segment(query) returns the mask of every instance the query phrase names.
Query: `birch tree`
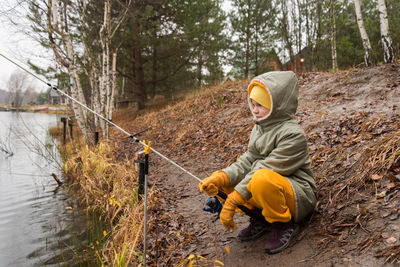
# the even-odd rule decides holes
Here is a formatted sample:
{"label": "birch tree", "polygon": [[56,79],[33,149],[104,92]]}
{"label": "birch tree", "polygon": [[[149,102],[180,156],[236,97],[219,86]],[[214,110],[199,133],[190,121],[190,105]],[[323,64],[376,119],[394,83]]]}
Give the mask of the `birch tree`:
{"label": "birch tree", "polygon": [[[112,7],[115,0],[107,0],[102,3],[88,0],[77,1],[47,0],[47,25],[48,41],[58,63],[67,69],[72,82],[71,96],[83,104],[88,106],[83,89],[81,78],[82,73],[85,73],[89,81],[90,87],[90,106],[99,114],[106,118],[111,119],[114,104],[113,100],[116,88],[116,56],[118,49],[118,45],[113,45],[112,41],[115,34],[126,16],[130,1],[127,2],[127,7],[118,13],[120,15],[112,19]],[[72,102],[72,105],[77,122],[82,132],[83,136],[89,137],[90,133],[89,129],[92,130],[100,128],[103,136],[108,138],[108,125],[103,121],[86,112],[82,107]],[[99,7],[103,12],[103,17],[101,26],[100,27],[94,11]],[[92,16],[89,24],[88,19],[89,13]],[[98,38],[93,38],[97,31]],[[90,5],[91,11],[87,10]],[[95,122],[93,126],[91,122]]]}
{"label": "birch tree", "polygon": [[331,27],[331,52],[332,64],[332,68],[333,70],[337,70],[338,69],[337,56],[336,36],[336,1],[334,0],[330,0],[330,7]]}
{"label": "birch tree", "polygon": [[[90,26],[87,21],[87,9],[88,1],[82,1],[82,37],[84,49],[84,57],[86,64],[84,69],[89,79],[92,91],[92,103],[93,109],[107,119],[112,119],[112,115],[114,106],[114,99],[116,88],[116,65],[118,45],[113,46],[113,38],[118,29],[125,19],[131,1],[128,1],[124,11],[120,15],[119,17],[112,19],[112,7],[115,1],[113,0],[104,0],[103,17],[103,23],[100,28],[98,33],[99,35],[101,56],[90,52],[92,44],[88,34]],[[100,128],[104,137],[108,137],[108,124],[96,117],[94,118],[95,128],[101,127]]]}
{"label": "birch tree", "polygon": [[384,63],[392,63],[394,59],[394,52],[392,44],[392,40],[390,35],[389,32],[389,25],[385,0],[378,0],[377,4],[378,6],[379,15],[380,19],[380,24],[381,40],[384,53]]}
{"label": "birch tree", "polygon": [[[71,96],[80,102],[84,105],[87,105],[83,92],[82,85],[80,80],[76,52],[74,48],[70,30],[69,20],[67,16],[67,5],[64,1],[48,0],[47,5],[47,25],[48,41],[51,48],[57,61],[67,69],[71,79],[72,88],[71,89]],[[77,123],[84,137],[89,137],[89,130],[88,117],[86,111],[79,105],[72,101],[72,106]]]}
{"label": "birch tree", "polygon": [[357,22],[361,37],[364,50],[364,57],[365,65],[368,66],[374,65],[373,64],[371,56],[371,52],[372,50],[369,38],[365,28],[361,10],[360,1],[361,0],[354,0],[355,10],[356,15],[357,19]]}

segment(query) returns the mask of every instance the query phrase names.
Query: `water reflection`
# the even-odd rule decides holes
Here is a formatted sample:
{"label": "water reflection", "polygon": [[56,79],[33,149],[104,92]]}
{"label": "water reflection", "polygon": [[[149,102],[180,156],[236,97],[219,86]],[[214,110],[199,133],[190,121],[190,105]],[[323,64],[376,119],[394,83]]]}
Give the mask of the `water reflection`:
{"label": "water reflection", "polygon": [[[48,128],[57,124],[60,120],[59,116],[47,114],[0,112],[0,137],[3,141],[9,136],[8,144],[12,149],[14,154],[10,156],[0,150],[0,266],[32,266],[55,265],[79,262],[75,250],[79,242],[74,242],[75,238],[85,234],[86,217],[77,209],[77,203],[65,193],[63,187],[59,188],[57,183],[50,175],[54,173],[61,177],[58,166],[60,162],[55,146],[47,133]],[[66,207],[73,207],[67,210]]]}

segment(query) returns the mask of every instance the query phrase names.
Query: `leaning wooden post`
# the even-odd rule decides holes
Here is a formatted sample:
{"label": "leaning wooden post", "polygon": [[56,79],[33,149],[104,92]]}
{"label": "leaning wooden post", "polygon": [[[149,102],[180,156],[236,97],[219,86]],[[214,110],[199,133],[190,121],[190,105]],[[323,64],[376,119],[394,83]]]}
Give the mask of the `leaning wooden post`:
{"label": "leaning wooden post", "polygon": [[63,117],[62,116],[61,121],[63,124],[63,145],[65,145],[66,141],[66,119],[67,118]]}

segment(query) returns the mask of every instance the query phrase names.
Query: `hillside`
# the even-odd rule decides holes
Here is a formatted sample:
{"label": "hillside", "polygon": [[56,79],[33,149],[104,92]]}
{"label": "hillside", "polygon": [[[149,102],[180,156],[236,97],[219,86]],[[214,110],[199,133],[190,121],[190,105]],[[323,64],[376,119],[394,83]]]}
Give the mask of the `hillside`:
{"label": "hillside", "polygon": [[[154,154],[150,155],[151,162],[149,178],[158,198],[152,200],[150,244],[148,249],[151,262],[155,265],[177,265],[191,254],[204,256],[207,260],[197,258],[204,265],[211,264],[213,260],[220,260],[227,266],[272,266],[279,265],[318,266],[349,265],[378,266],[400,264],[400,220],[399,216],[400,190],[400,64],[330,73],[307,73],[298,76],[300,85],[299,107],[296,118],[307,134],[314,173],[319,191],[317,207],[310,221],[306,223],[290,248],[276,255],[266,255],[263,251],[264,237],[254,242],[240,243],[235,238],[238,231],[226,232],[218,221],[213,223],[214,216],[201,210],[207,197],[198,191],[197,181]],[[246,93],[247,81],[240,81],[207,89],[187,97],[182,101],[155,112],[139,115],[127,110],[117,111],[114,121],[131,133],[143,132],[138,136],[142,139],[151,140],[154,148],[199,177],[204,178],[234,161],[246,148],[250,131],[253,125],[247,104]],[[141,148],[129,142],[121,133],[112,132],[121,160],[131,159]],[[235,219],[240,229],[247,225],[247,217],[235,215]]]}

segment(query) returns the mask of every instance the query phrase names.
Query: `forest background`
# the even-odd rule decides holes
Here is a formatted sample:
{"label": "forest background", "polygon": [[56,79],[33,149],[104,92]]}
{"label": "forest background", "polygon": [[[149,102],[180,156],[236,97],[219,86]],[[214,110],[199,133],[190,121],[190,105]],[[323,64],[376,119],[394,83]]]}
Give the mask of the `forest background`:
{"label": "forest background", "polygon": [[[266,71],[291,69],[297,72],[337,70],[363,65],[371,65],[382,62],[390,64],[400,52],[400,2],[396,0],[353,0],[235,0],[229,1],[207,0],[188,0],[184,1],[150,0],[143,1],[129,0],[82,1],[72,0],[23,0],[31,26],[29,35],[43,46],[53,52],[55,64],[44,70],[31,63],[33,70],[51,80],[56,79],[58,88],[65,91],[81,102],[108,118],[112,118],[112,113],[117,104],[134,103],[137,109],[144,109],[148,101],[158,96],[170,99],[182,92],[221,83],[227,78],[234,79],[251,78]],[[101,128],[104,136],[108,135],[107,124],[87,115],[77,104],[71,103],[78,123],[84,136],[89,136],[90,129]]]}

